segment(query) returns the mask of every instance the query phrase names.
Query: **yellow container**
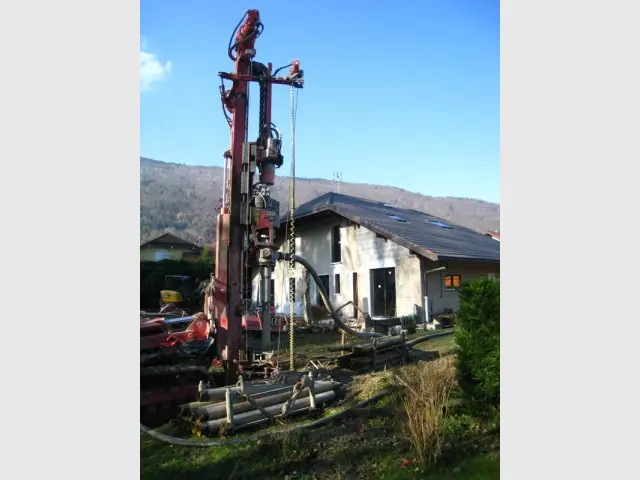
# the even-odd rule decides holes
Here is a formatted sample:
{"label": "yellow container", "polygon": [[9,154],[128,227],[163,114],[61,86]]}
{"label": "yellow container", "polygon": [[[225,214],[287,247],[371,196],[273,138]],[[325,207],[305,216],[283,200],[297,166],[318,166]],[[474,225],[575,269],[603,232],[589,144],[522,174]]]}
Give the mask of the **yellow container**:
{"label": "yellow container", "polygon": [[179,292],[170,290],[162,290],[160,293],[162,304],[167,304],[171,303],[178,304],[182,302],[183,300],[182,296]]}

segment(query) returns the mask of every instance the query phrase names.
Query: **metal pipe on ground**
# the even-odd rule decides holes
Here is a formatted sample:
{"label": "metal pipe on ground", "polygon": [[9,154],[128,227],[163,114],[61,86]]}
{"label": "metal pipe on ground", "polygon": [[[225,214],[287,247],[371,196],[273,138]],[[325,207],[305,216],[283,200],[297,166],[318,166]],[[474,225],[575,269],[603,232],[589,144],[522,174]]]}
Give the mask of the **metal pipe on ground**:
{"label": "metal pipe on ground", "polygon": [[[234,427],[234,431],[240,431],[254,427],[260,426],[268,422],[270,420],[267,418],[263,418],[252,422]],[[311,411],[311,407],[304,407],[294,411],[290,411],[286,417],[292,417],[301,415],[307,413]]]}
{"label": "metal pipe on ground", "polygon": [[356,347],[368,344],[369,343],[359,342],[350,342],[352,343],[347,343],[339,345],[331,345],[326,347],[328,351],[332,352],[336,352],[344,350],[356,348]]}
{"label": "metal pipe on ground", "polygon": [[[331,345],[325,348],[331,352],[336,352],[348,349],[365,352],[372,350],[373,346],[372,342],[353,342],[342,345]],[[418,344],[431,339],[453,334],[455,329],[445,331],[436,333],[431,333],[406,342],[406,346],[410,348]],[[389,337],[378,341],[377,346],[378,350],[383,347],[402,343],[401,337]]]}
{"label": "metal pipe on ground", "polygon": [[[256,409],[248,412],[233,416],[232,422],[234,427],[242,426],[242,425],[258,421],[263,419],[266,421],[267,419],[263,413]],[[203,435],[215,433],[220,429],[220,427],[228,422],[223,418],[201,423],[196,428],[198,435]],[[310,397],[297,399],[288,411],[291,412],[299,410],[303,408],[308,408],[310,404]],[[323,393],[316,396],[316,403],[319,404],[331,401],[336,398],[336,392],[332,390]],[[285,403],[282,403],[265,408],[266,412],[275,416],[280,415]]]}
{"label": "metal pipe on ground", "polygon": [[[294,377],[289,378],[286,382],[269,380],[256,380],[248,382],[243,382],[238,385],[213,388],[201,391],[198,395],[200,403],[209,403],[224,400],[227,388],[230,388],[232,392],[236,392],[242,394],[255,396],[256,399],[263,395],[268,395],[292,390],[293,386],[304,374],[299,373]],[[316,380],[321,382],[324,380]]]}
{"label": "metal pipe on ground", "polygon": [[[194,409],[193,415],[201,421],[206,421],[221,418],[226,415],[225,403],[220,402]],[[266,396],[266,392],[259,398],[253,397],[253,400],[262,407],[266,407],[286,402],[291,396],[293,392],[292,387],[287,387],[288,391],[272,395]],[[342,384],[338,382],[315,382],[315,389],[316,394],[322,393],[339,388]],[[250,401],[243,401],[233,405],[232,409],[234,415],[243,413],[256,409]],[[307,388],[300,393],[298,398],[305,398],[309,396],[309,389]]]}
{"label": "metal pipe on ground", "polygon": [[197,408],[207,406],[216,402],[208,401],[206,402],[193,402],[185,404],[179,406],[179,416],[188,416],[193,415]]}
{"label": "metal pipe on ground", "polygon": [[213,440],[198,440],[181,438],[161,433],[141,423],[140,428],[141,432],[146,434],[159,441],[173,445],[189,447],[214,447],[227,446],[233,444],[245,443],[276,435],[285,434],[323,426],[332,422],[341,419],[350,414],[350,410],[359,409],[376,402],[390,393],[390,391],[386,390],[363,401],[351,408],[348,408],[317,420],[305,424],[293,425],[273,431],[269,430],[256,433],[252,435],[239,437]]}
{"label": "metal pipe on ground", "polygon": [[[395,337],[388,337],[379,339],[374,346],[373,342],[354,342],[342,345],[332,345],[325,348],[332,352],[341,351],[346,349],[350,349],[355,353],[364,353],[373,351],[374,347],[376,351],[381,351],[388,348],[400,347],[404,344],[408,347],[412,344],[416,344],[415,340],[410,342],[405,342],[402,335]],[[442,335],[440,334],[430,334],[429,336],[437,337]],[[423,342],[422,337],[417,343]]]}
{"label": "metal pipe on ground", "polygon": [[[353,342],[348,344],[340,345],[332,345],[327,347],[327,350],[333,352],[349,349],[360,351],[371,351],[373,348],[373,343],[369,342]],[[402,341],[400,337],[387,337],[389,338],[380,339],[377,344],[377,347],[396,344],[400,344]]]}
{"label": "metal pipe on ground", "polygon": [[232,392],[245,393],[251,394],[255,393],[272,391],[273,390],[287,388],[291,389],[292,387],[279,382],[263,382],[256,381],[251,383],[246,382],[241,386],[238,385],[225,387],[220,387],[204,390],[199,393],[198,398],[201,402],[216,401],[220,401],[224,400],[227,388],[231,389]]}
{"label": "metal pipe on ground", "polygon": [[407,347],[403,344],[401,343],[399,344],[383,346],[379,348],[376,349],[376,354],[379,354],[385,352],[392,351],[396,351],[401,352]]}
{"label": "metal pipe on ground", "polygon": [[397,340],[381,341],[377,342],[374,347],[374,345],[369,345],[354,349],[354,353],[370,353],[375,349],[376,353],[382,351],[392,348],[399,348],[403,346],[404,342],[403,338],[399,337]]}

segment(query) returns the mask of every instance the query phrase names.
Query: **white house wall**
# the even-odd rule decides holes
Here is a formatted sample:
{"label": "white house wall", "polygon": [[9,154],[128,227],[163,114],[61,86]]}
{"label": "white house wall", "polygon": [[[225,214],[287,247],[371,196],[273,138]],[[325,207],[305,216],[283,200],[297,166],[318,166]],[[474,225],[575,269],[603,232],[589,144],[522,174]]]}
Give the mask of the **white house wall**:
{"label": "white house wall", "polygon": [[[499,279],[500,264],[460,261],[434,262],[415,255],[406,248],[390,240],[378,237],[375,233],[363,227],[350,225],[348,221],[335,219],[315,223],[311,225],[296,228],[296,253],[307,259],[320,275],[329,275],[329,293],[331,302],[336,308],[353,299],[353,272],[358,274],[358,305],[363,311],[372,314],[372,299],[371,270],[381,268],[395,268],[396,280],[396,315],[418,314],[420,318],[424,318],[424,296],[428,294],[430,311],[434,315],[450,310],[457,311],[459,306],[458,291],[444,289],[444,274],[462,274],[462,282],[481,276],[492,276]],[[274,297],[277,312],[289,313],[289,298],[288,287],[289,267],[288,262],[277,262],[274,273],[275,287]],[[331,263],[331,228],[340,223],[341,241],[341,263]],[[301,312],[302,306],[302,268],[296,265],[296,299],[295,312]],[[317,296],[316,284],[311,279],[310,294],[311,303],[315,304]],[[428,274],[425,290],[424,272],[445,265],[446,271]],[[340,294],[335,294],[334,274],[340,274],[341,285]],[[355,314],[353,307],[347,307],[342,311],[347,317]],[[289,251],[286,243],[280,251]],[[253,283],[259,282],[257,276]]]}
{"label": "white house wall", "polygon": [[[295,228],[296,243],[295,241],[296,254],[305,258],[317,271],[319,275],[329,275],[332,283],[332,273],[338,269],[331,267],[331,229],[338,222],[317,222],[310,228]],[[288,286],[289,262],[277,262],[275,269],[275,294],[276,312],[289,312],[289,290]],[[296,303],[301,305],[302,301],[301,289],[302,285],[301,266],[296,264]],[[315,302],[316,294],[315,283],[311,281],[310,298]],[[289,252],[288,241],[281,247],[280,252]],[[333,286],[331,282],[329,291],[334,292]],[[298,305],[296,310],[300,309]]]}
{"label": "white house wall", "polygon": [[[371,281],[371,270],[383,268],[395,268],[396,284],[396,315],[409,315],[413,313],[415,301],[420,306],[420,291],[414,298],[413,291],[402,289],[417,280],[419,289],[419,259],[411,256],[411,252],[406,248],[392,241],[378,236],[373,232],[363,227],[350,226],[347,233],[349,249],[357,253],[350,255],[343,250],[343,257],[346,261],[344,266],[349,266],[351,271],[357,271],[358,278],[359,305],[366,312],[372,315],[372,304],[371,300],[373,292]],[[410,265],[417,260],[417,272],[415,275]],[[352,263],[348,264],[351,256]],[[352,292],[352,286],[348,291]]]}
{"label": "white house wall", "polygon": [[[320,276],[329,275],[329,293],[332,304],[336,307],[353,300],[353,272],[357,273],[358,289],[358,304],[363,311],[371,314],[371,270],[381,268],[396,268],[396,310],[398,315],[408,315],[414,313],[414,305],[421,306],[420,262],[418,257],[412,256],[408,249],[389,240],[379,237],[373,232],[363,227],[351,225],[345,220],[334,219],[315,223],[313,225],[296,228],[296,253],[308,260]],[[277,311],[289,311],[288,289],[288,264],[280,261],[275,268],[275,301]],[[341,227],[341,263],[331,263],[331,229],[338,223]],[[301,267],[296,267],[296,303],[301,304]],[[316,282],[312,282],[310,289],[310,302],[315,303],[317,296]],[[340,294],[335,294],[335,274],[340,274]],[[344,312],[347,316],[355,314],[353,307],[345,307]],[[286,243],[280,251],[289,251]]]}

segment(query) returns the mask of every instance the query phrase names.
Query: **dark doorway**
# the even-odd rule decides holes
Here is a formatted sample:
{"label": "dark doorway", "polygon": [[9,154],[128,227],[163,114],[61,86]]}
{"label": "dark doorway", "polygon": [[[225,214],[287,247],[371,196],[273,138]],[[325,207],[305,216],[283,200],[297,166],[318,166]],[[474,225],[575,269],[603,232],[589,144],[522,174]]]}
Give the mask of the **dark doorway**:
{"label": "dark doorway", "polygon": [[396,315],[396,302],[395,279],[395,268],[378,269],[371,270],[372,289],[373,299],[373,316],[392,317]]}
{"label": "dark doorway", "polygon": [[[329,296],[329,275],[320,275],[319,277],[321,281],[324,286],[325,291]],[[316,291],[317,289],[317,293],[316,304],[320,306],[324,306],[324,304],[321,298],[320,293],[318,286],[317,285]]]}
{"label": "dark doorway", "polygon": [[352,296],[354,307],[354,318],[358,318],[358,309],[359,305],[358,300],[359,296],[358,294],[358,290],[357,273],[353,271],[352,278],[353,298]]}

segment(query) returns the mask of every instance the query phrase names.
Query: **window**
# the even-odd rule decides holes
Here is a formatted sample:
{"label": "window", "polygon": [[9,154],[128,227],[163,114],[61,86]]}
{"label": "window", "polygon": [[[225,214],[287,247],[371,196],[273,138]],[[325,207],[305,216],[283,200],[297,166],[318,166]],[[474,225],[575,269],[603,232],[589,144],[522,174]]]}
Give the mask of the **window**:
{"label": "window", "polygon": [[462,281],[462,278],[460,274],[448,274],[444,276],[444,285],[446,290],[456,290],[459,288]]}
{"label": "window", "polygon": [[396,221],[406,223],[407,221],[405,218],[398,215],[389,215],[389,217]]}
{"label": "window", "polygon": [[334,277],[334,293],[335,295],[339,295],[341,293],[340,274],[335,274]]}
{"label": "window", "polygon": [[332,247],[331,259],[332,263],[341,263],[341,233],[340,226],[336,224],[332,229],[331,237]]}
{"label": "window", "polygon": [[157,251],[155,252],[154,253],[154,259],[156,262],[169,259],[169,252],[167,251]]}

